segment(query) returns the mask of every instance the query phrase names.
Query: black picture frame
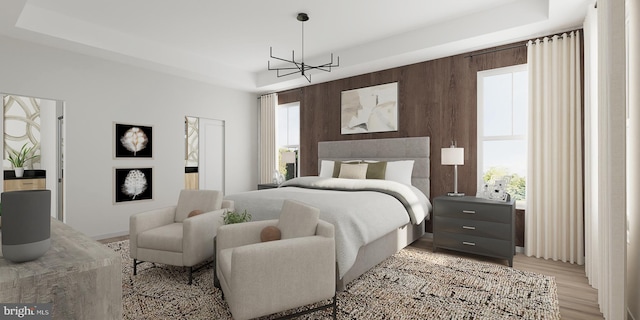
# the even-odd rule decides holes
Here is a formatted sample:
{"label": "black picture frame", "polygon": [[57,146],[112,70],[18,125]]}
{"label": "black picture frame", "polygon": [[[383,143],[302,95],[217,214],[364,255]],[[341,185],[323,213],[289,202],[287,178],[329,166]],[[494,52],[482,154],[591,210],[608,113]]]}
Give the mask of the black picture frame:
{"label": "black picture frame", "polygon": [[138,201],[149,200],[153,200],[153,167],[147,167],[143,168],[114,168],[114,202],[118,203]]}
{"label": "black picture frame", "polygon": [[[128,124],[114,123],[114,158],[153,158],[153,127],[145,125]],[[141,139],[136,140],[137,143],[127,143],[127,139],[125,136],[132,133],[136,133]]]}

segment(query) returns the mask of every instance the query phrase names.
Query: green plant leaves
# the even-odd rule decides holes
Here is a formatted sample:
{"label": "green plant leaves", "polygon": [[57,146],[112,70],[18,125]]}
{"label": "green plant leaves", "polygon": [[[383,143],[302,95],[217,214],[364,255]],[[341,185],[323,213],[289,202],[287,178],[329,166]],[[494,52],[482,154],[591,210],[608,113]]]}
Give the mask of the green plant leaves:
{"label": "green plant leaves", "polygon": [[11,150],[10,154],[8,159],[14,168],[19,168],[24,167],[26,161],[33,159],[37,157],[37,155],[30,155],[32,152],[34,147],[27,147],[26,142],[19,151]]}
{"label": "green plant leaves", "polygon": [[223,218],[224,224],[232,224],[246,222],[251,221],[252,216],[245,210],[244,209],[244,213],[240,213],[232,211],[223,214]]}

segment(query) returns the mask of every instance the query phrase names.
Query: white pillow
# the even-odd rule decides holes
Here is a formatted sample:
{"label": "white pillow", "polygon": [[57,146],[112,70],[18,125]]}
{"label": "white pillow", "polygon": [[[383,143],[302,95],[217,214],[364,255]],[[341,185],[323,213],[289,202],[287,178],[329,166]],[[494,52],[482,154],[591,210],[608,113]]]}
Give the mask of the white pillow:
{"label": "white pillow", "polygon": [[326,160],[321,160],[321,165],[320,170],[319,177],[332,178],[335,163],[334,161]]}
{"label": "white pillow", "polygon": [[395,181],[407,185],[412,185],[411,180],[412,172],[413,170],[414,160],[404,160],[400,161],[391,161],[387,162],[385,174],[385,180]]}
{"label": "white pillow", "polygon": [[355,179],[366,179],[366,175],[368,166],[369,165],[365,163],[353,164],[348,164],[342,163],[341,165],[340,172],[338,178]]}

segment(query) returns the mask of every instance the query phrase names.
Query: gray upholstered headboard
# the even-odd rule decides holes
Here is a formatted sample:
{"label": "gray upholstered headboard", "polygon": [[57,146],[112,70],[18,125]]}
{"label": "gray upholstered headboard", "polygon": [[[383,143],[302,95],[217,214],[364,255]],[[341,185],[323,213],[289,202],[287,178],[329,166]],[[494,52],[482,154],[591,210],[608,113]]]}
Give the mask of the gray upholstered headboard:
{"label": "gray upholstered headboard", "polygon": [[322,160],[332,160],[336,161],[351,160],[373,160],[382,161],[407,160],[415,160],[412,177],[412,184],[430,197],[430,137],[410,137],[408,138],[372,139],[364,140],[324,141],[318,143],[318,166],[320,166]]}

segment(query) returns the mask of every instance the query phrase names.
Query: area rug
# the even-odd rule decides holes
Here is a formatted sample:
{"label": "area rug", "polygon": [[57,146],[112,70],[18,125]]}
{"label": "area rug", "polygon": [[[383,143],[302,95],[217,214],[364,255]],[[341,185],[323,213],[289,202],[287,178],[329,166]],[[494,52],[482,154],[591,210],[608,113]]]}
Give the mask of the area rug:
{"label": "area rug", "polygon": [[[346,290],[338,294],[338,319],[560,319],[555,280],[551,277],[498,265],[407,247],[369,271],[348,285]],[[221,292],[213,286],[213,269],[209,267],[195,273],[192,286],[187,284],[187,273],[183,268],[158,264],[144,263],[138,266],[138,274],[133,276],[128,240],[106,244],[121,254],[123,261],[123,319],[232,319],[226,303],[221,298]],[[299,318],[304,319],[331,319],[330,312],[320,312]]]}

